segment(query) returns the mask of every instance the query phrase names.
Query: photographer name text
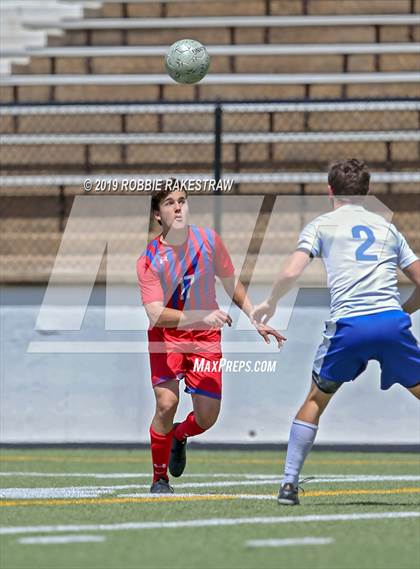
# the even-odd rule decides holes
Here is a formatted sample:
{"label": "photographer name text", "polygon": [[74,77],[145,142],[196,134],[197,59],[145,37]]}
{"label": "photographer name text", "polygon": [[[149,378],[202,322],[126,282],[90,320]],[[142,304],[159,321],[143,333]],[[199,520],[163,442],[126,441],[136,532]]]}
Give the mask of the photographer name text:
{"label": "photographer name text", "polygon": [[210,179],[185,179],[181,180],[173,179],[161,180],[163,179],[139,178],[98,178],[96,179],[86,178],[83,183],[84,191],[88,193],[111,193],[124,192],[133,193],[137,192],[144,193],[158,192],[162,190],[177,191],[184,191],[190,193],[227,193],[231,192],[235,181],[231,179],[218,180]]}

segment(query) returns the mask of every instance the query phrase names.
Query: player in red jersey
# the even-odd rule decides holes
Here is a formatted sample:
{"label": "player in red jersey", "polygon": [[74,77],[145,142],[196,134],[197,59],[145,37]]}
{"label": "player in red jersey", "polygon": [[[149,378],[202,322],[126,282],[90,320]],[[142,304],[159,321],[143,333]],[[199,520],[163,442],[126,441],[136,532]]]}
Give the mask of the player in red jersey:
{"label": "player in red jersey", "polygon": [[[232,300],[250,317],[253,307],[241,282],[235,285],[234,270],[230,257],[219,235],[212,229],[189,225],[187,196],[184,191],[164,189],[153,194],[152,205],[154,217],[162,227],[162,233],[149,243],[146,249],[137,262],[137,271],[142,298],[150,323],[148,334],[152,383],[156,399],[156,411],[150,428],[153,474],[151,493],[173,493],[173,488],[169,484],[167,469],[174,476],[181,476],[186,464],[186,439],[208,430],[216,421],[220,410],[221,394],[221,328],[232,323],[231,317],[219,308],[216,300],[215,277],[219,278]],[[179,382],[183,378],[185,382],[185,391],[192,396],[193,410],[181,424],[172,424],[179,401]],[[257,324],[257,331],[268,344],[270,335],[274,336],[280,347],[285,338],[267,325]],[[205,359],[204,371],[196,371],[194,361]]]}

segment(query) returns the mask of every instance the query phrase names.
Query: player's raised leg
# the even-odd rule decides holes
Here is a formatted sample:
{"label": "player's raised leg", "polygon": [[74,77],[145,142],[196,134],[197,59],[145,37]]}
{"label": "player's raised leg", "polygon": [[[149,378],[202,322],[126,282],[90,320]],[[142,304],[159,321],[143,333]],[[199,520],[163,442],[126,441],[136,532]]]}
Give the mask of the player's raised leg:
{"label": "player's raised leg", "polygon": [[156,401],[156,410],[150,428],[151,449],[153,466],[153,483],[151,487],[151,493],[172,493],[173,491],[170,485],[167,472],[173,435],[173,420],[177,409],[179,398],[179,386],[178,381],[170,380],[154,386],[154,390]]}
{"label": "player's raised leg", "polygon": [[221,402],[220,399],[195,393],[192,392],[193,410],[182,423],[175,424],[174,429],[174,434],[170,459],[169,466],[170,473],[175,477],[181,476],[185,469],[186,463],[186,444],[189,437],[195,436],[203,433],[214,425],[219,415]]}
{"label": "player's raised leg", "polygon": [[285,465],[284,477],[278,498],[278,503],[284,505],[299,505],[298,492],[298,486],[299,476],[306,458],[312,448],[317,433],[319,420],[323,412],[340,384],[330,381],[326,382],[318,379],[322,387],[326,391],[322,391],[314,381],[311,385],[310,391],[305,401],[299,410],[292,424],[289,439]]}

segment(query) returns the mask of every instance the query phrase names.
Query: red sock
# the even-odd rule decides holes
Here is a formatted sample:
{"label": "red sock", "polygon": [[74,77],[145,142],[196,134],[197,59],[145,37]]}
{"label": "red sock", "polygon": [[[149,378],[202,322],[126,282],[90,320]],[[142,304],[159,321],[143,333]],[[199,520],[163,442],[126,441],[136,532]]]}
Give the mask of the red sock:
{"label": "red sock", "polygon": [[187,437],[189,437],[203,433],[206,429],[201,428],[197,423],[195,417],[194,412],[191,412],[186,418],[183,422],[178,425],[175,430],[174,435],[178,440],[182,440]]}
{"label": "red sock", "polygon": [[159,434],[155,432],[152,426],[150,428],[151,448],[153,467],[153,480],[154,482],[162,478],[168,480],[167,470],[168,468],[169,457],[171,449],[173,434],[173,430],[166,434]]}

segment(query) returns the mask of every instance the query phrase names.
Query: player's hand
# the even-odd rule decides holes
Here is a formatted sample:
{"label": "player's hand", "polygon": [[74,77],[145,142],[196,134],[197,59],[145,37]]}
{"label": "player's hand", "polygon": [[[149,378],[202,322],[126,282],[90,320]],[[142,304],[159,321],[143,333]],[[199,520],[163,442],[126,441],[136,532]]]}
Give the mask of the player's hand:
{"label": "player's hand", "polygon": [[255,327],[258,332],[263,338],[266,343],[270,345],[270,336],[273,336],[277,342],[279,348],[283,347],[283,342],[288,340],[277,331],[266,324],[254,322]]}
{"label": "player's hand", "polygon": [[222,328],[226,324],[231,327],[232,323],[232,319],[229,314],[228,314],[223,311],[218,309],[219,310],[215,310],[204,317],[203,322],[212,328]]}
{"label": "player's hand", "polygon": [[276,309],[276,305],[266,299],[265,301],[258,305],[254,307],[251,313],[251,319],[254,324],[259,323],[267,324],[267,323],[271,318],[274,314]]}

